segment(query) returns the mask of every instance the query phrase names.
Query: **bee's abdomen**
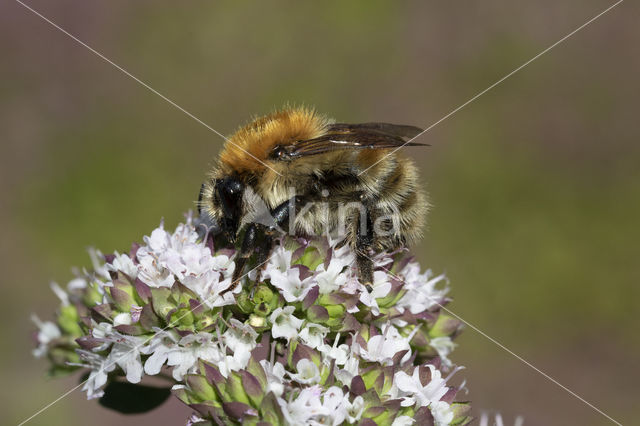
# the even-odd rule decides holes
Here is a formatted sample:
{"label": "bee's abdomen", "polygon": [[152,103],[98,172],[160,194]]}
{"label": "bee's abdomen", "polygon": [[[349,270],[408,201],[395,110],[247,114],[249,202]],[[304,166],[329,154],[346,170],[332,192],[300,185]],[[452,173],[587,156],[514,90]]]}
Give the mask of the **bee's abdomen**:
{"label": "bee's abdomen", "polygon": [[381,248],[390,249],[406,243],[411,243],[421,236],[428,208],[428,204],[426,196],[422,190],[415,165],[408,159],[396,157],[389,161],[386,173],[378,178],[376,191],[377,195],[374,199],[373,220],[378,222],[373,231],[379,233],[373,236]]}
{"label": "bee's abdomen", "polygon": [[311,208],[296,217],[296,231],[304,234],[325,234],[324,229],[341,230],[340,223],[347,223],[347,237],[351,244],[355,244],[360,212],[359,206],[363,207],[371,217],[374,226],[373,233],[374,248],[380,251],[393,249],[405,244],[413,242],[421,236],[428,205],[426,197],[420,186],[416,168],[410,160],[391,155],[361,175],[358,168],[344,168],[337,173],[335,165],[318,171],[317,178],[297,180],[299,193],[303,193],[313,202]]}

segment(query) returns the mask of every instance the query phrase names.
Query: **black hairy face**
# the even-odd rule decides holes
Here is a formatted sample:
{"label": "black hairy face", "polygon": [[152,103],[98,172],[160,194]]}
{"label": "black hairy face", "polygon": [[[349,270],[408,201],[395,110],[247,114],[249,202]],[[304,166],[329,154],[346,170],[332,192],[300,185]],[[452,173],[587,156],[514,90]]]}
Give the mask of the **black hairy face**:
{"label": "black hairy face", "polygon": [[222,212],[222,221],[221,226],[222,230],[230,241],[234,242],[242,214],[242,201],[244,190],[244,184],[234,177],[224,177],[226,178],[216,179],[215,184],[215,196],[216,197]]}

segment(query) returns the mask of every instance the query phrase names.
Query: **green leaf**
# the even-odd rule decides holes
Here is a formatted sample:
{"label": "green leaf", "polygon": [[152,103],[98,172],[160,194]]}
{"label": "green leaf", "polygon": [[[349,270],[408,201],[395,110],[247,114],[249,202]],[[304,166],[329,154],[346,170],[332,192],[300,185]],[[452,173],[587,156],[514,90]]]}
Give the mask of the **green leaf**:
{"label": "green leaf", "polygon": [[125,414],[132,414],[148,412],[164,403],[171,394],[170,388],[164,388],[114,381],[108,384],[104,390],[104,396],[99,399],[99,403],[105,407],[119,412]]}
{"label": "green leaf", "polygon": [[315,270],[324,260],[321,254],[317,248],[311,246],[306,248],[304,252],[300,258],[292,262],[292,265],[299,264],[307,266],[311,270]]}

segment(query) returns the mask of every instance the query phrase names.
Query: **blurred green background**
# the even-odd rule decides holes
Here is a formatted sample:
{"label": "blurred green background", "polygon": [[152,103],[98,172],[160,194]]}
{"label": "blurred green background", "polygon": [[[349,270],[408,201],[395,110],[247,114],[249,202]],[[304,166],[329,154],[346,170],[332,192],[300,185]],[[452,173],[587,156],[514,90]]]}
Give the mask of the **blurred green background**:
{"label": "blurred green background", "polygon": [[[452,310],[625,425],[637,422],[640,287],[640,160],[638,114],[640,104],[639,5],[629,0],[424,135],[431,148],[404,151],[417,160],[434,205],[426,238],[415,250],[423,266],[448,273],[452,283]],[[307,104],[343,122],[385,121],[428,126],[613,3],[601,0],[514,2],[507,1],[262,3],[138,1],[30,1],[33,7],[225,135],[253,116],[290,102]],[[0,409],[7,425],[19,423],[72,387],[77,379],[49,381],[44,376],[46,362],[31,358],[31,311],[49,319],[57,301],[47,286],[52,278],[63,284],[72,277],[69,267],[89,264],[85,249],[90,244],[107,252],[126,249],[164,219],[171,228],[193,204],[204,173],[222,146],[221,139],[12,0],[0,3],[0,209],[1,331],[2,335]],[[473,330],[467,328],[452,359],[463,366],[476,416],[483,411],[500,411],[509,425],[520,414],[528,425],[609,425],[606,419]],[[151,417],[126,417],[104,410],[76,390],[27,424],[34,425],[137,424],[155,419],[165,424],[181,424],[189,411],[176,402],[166,405]]]}

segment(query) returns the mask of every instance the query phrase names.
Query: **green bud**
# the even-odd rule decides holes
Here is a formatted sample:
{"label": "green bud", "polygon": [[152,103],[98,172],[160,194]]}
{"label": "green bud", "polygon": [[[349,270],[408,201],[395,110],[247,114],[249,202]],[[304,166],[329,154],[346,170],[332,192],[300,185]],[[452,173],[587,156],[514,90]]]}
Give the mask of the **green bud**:
{"label": "green bud", "polygon": [[67,305],[61,307],[59,316],[57,320],[58,324],[63,331],[67,334],[71,335],[75,337],[79,337],[84,334],[79,324],[80,319],[76,308],[72,305]]}
{"label": "green bud", "polygon": [[190,393],[186,388],[178,388],[172,390],[172,394],[176,397],[182,402],[187,405],[198,402],[191,398]]}
{"label": "green bud", "polygon": [[201,330],[205,329],[215,324],[215,320],[218,318],[216,316],[206,315],[204,316],[198,320],[197,325],[197,329]]}
{"label": "green bud", "polygon": [[99,292],[96,283],[90,283],[87,287],[84,292],[82,301],[86,306],[91,307],[96,305],[102,303],[103,299],[103,295]]}
{"label": "green bud", "polygon": [[204,376],[198,375],[190,374],[186,376],[186,382],[189,388],[191,394],[201,401],[218,401],[217,395],[213,387],[209,384]]}
{"label": "green bud", "polygon": [[189,308],[180,308],[171,315],[171,324],[185,326],[193,326],[195,319],[194,315]]}
{"label": "green bud", "polygon": [[450,425],[461,426],[470,423],[473,419],[470,415],[471,407],[469,402],[454,402],[450,405],[454,414],[454,418]]}
{"label": "green bud", "polygon": [[108,289],[118,310],[122,312],[129,312],[132,305],[137,303],[134,295],[137,295],[135,289],[124,275],[120,273],[118,274],[118,278],[113,281],[113,286]]}
{"label": "green bud", "polygon": [[251,314],[249,318],[249,324],[253,327],[258,329],[266,326],[267,324],[266,318],[264,316],[260,316],[253,314]]}
{"label": "green bud", "polygon": [[262,303],[257,304],[254,309],[254,314],[260,316],[265,317],[269,315],[271,311],[270,305],[266,303],[262,302]]}
{"label": "green bud", "polygon": [[249,297],[249,295],[244,291],[236,297],[236,305],[243,313],[248,314],[253,312],[255,305]]}
{"label": "green bud", "polygon": [[255,290],[253,298],[253,302],[256,304],[264,303],[269,304],[274,297],[273,291],[269,287],[265,285],[259,285]]}
{"label": "green bud", "polygon": [[461,321],[449,315],[442,313],[440,313],[435,323],[432,327],[429,333],[429,337],[439,337],[450,336],[460,329],[462,325]]}
{"label": "green bud", "polygon": [[165,288],[152,288],[151,290],[152,298],[151,302],[154,310],[157,315],[162,318],[166,320],[167,316],[174,308],[175,310],[175,306],[169,299],[171,293],[169,289]]}
{"label": "green bud", "polygon": [[52,363],[57,366],[68,368],[68,363],[79,363],[80,359],[77,353],[73,350],[67,347],[54,347],[49,350],[47,356]]}

